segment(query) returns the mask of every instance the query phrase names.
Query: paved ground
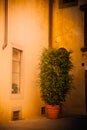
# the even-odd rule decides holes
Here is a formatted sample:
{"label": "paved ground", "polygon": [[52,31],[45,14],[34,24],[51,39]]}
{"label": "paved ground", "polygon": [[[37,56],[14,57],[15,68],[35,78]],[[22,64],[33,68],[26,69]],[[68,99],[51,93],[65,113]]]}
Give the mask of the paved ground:
{"label": "paved ground", "polygon": [[81,116],[77,115],[79,116],[67,116],[61,117],[58,119],[47,119],[46,117],[33,119],[24,120],[16,121],[11,121],[7,123],[4,123],[0,124],[0,130],[87,130],[87,116],[79,115]]}

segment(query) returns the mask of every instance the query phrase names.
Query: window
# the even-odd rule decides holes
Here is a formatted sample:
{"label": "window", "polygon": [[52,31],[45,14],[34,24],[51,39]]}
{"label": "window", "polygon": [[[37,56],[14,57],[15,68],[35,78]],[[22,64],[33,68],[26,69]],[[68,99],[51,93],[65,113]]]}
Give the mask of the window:
{"label": "window", "polygon": [[78,5],[78,0],[59,0],[59,8],[62,8],[74,6]]}
{"label": "window", "polygon": [[13,47],[12,54],[12,93],[15,94],[20,93],[21,83],[21,57],[22,51],[18,49],[14,48]]}
{"label": "window", "polygon": [[12,120],[16,121],[14,120],[19,120],[20,118],[20,111],[13,111],[13,112]]}
{"label": "window", "polygon": [[22,111],[21,107],[16,107],[18,108],[13,108],[11,115],[11,120],[14,121],[22,119]]}

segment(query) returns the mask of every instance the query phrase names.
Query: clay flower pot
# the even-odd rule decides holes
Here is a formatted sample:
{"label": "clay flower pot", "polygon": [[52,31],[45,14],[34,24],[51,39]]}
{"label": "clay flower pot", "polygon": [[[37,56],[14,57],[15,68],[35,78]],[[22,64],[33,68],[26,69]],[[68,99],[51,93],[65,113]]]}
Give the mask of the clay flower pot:
{"label": "clay flower pot", "polygon": [[60,105],[46,105],[46,113],[48,118],[53,119],[57,119],[59,117],[60,109]]}

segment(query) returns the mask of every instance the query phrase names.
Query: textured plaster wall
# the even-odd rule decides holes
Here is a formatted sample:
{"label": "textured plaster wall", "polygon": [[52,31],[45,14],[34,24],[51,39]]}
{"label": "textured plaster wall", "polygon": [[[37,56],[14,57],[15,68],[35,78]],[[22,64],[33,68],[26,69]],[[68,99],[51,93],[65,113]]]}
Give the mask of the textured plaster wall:
{"label": "textured plaster wall", "polygon": [[[28,118],[32,118],[41,114],[41,106],[43,106],[43,103],[41,102],[39,90],[38,81],[38,75],[39,71],[38,66],[39,68],[39,62],[40,54],[42,50],[43,47],[48,47],[48,0],[46,2],[43,0],[9,0],[8,7],[8,43],[7,47],[3,50],[2,51],[2,47],[4,40],[4,4],[3,0],[0,0],[0,26],[1,24],[0,31],[0,61],[1,59],[0,66],[0,75],[1,73],[0,80],[0,121],[2,121],[11,120],[12,112],[13,110],[17,110],[18,109],[22,111],[22,118],[24,119]],[[22,87],[22,91],[20,94],[12,95],[11,93],[12,73],[12,47],[16,47],[23,50],[22,67],[22,83],[23,83]]]}
{"label": "textured plaster wall", "polygon": [[81,53],[80,48],[84,46],[84,16],[83,12],[80,11],[80,5],[85,3],[85,1],[83,1],[79,0],[77,6],[74,6],[66,8],[59,9],[59,4],[57,0],[54,0],[53,11],[53,47],[55,48],[64,47],[69,50],[71,50],[73,51],[72,56],[72,61],[74,65],[73,71],[72,72],[74,76],[73,84],[75,88],[75,89],[72,90],[71,93],[64,104],[63,111],[63,112],[68,113],[84,114],[86,113],[85,100],[85,92],[84,75],[84,67],[81,66],[82,61],[83,63],[82,52]]}

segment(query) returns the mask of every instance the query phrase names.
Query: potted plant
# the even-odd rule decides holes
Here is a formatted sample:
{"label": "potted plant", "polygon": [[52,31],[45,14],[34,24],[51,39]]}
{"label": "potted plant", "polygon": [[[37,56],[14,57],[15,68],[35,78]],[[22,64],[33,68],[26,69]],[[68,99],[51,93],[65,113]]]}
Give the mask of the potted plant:
{"label": "potted plant", "polygon": [[[46,110],[48,118],[58,118],[58,114],[60,111],[60,106],[66,99],[67,95],[70,91],[72,88],[72,75],[70,73],[71,68],[72,70],[73,65],[71,61],[71,56],[69,55],[73,52],[69,51],[68,52],[65,48],[53,49],[48,48],[48,49],[45,48],[42,53],[40,61],[40,88],[42,100],[46,103]],[[51,114],[51,116],[48,110],[49,109],[50,109],[53,108]],[[57,115],[56,113],[57,111]]]}
{"label": "potted plant", "polygon": [[14,83],[12,85],[12,93],[15,93],[13,94],[18,93],[18,84]]}

